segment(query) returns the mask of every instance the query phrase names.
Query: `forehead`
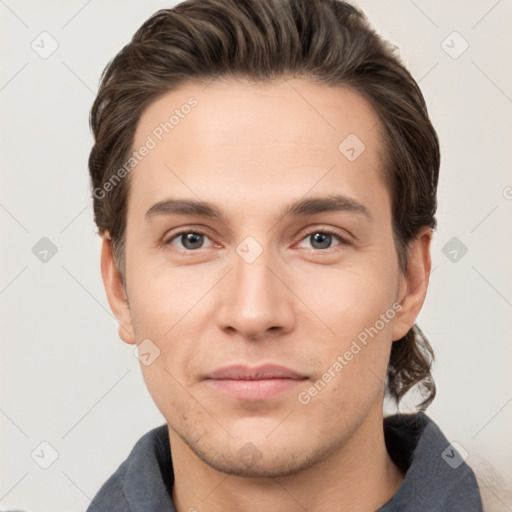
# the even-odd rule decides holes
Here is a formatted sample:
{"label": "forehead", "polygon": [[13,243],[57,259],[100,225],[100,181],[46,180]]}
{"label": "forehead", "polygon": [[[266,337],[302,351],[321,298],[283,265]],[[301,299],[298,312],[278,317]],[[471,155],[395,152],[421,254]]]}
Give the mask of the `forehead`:
{"label": "forehead", "polygon": [[370,197],[370,184],[382,186],[381,180],[384,146],[380,137],[380,124],[376,113],[365,99],[349,88],[328,86],[299,79],[282,79],[264,83],[255,83],[223,79],[207,84],[189,83],[165,94],[146,108],[138,122],[133,147],[134,152],[149,147],[134,169],[131,182],[130,203],[135,204],[163,199],[166,193],[197,199],[199,197],[211,199],[213,191],[220,202],[237,200],[245,204],[252,199],[261,202],[266,197],[280,198],[305,196],[312,187],[317,192],[336,189],[343,183],[344,193]]}

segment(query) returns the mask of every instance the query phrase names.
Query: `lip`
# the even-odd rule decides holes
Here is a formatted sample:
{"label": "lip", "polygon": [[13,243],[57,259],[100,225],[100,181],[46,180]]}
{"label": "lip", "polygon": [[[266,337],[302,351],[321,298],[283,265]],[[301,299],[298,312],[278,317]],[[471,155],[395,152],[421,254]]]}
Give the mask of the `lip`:
{"label": "lip", "polygon": [[210,373],[206,378],[217,380],[227,379],[232,380],[261,380],[278,378],[289,379],[297,379],[304,380],[305,376],[295,371],[283,366],[270,364],[267,364],[252,368],[244,365],[232,365],[218,369]]}
{"label": "lip", "polygon": [[291,369],[278,365],[269,364],[251,368],[244,365],[234,365],[218,369],[207,375],[206,379],[209,385],[218,391],[227,393],[239,399],[246,400],[263,400],[271,398],[294,388],[303,382],[307,377]]}

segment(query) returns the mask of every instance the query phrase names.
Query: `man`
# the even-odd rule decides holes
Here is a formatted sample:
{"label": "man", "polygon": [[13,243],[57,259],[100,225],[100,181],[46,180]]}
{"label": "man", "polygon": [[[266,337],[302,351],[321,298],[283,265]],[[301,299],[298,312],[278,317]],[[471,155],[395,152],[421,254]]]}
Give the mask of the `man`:
{"label": "man", "polygon": [[[101,265],[108,301],[118,321],[121,340],[137,346],[145,383],[167,423],[145,435],[92,501],[89,511],[360,511],[482,511],[475,474],[424,411],[436,394],[430,371],[434,352],[415,321],[425,299],[431,266],[430,247],[435,218],[440,147],[420,90],[393,50],[370,29],[362,13],[348,4],[333,0],[191,0],[151,16],[107,68],[90,116],[95,140],[89,162],[97,227],[103,238]],[[425,397],[417,413],[382,418],[385,394],[397,402],[416,384]]]}

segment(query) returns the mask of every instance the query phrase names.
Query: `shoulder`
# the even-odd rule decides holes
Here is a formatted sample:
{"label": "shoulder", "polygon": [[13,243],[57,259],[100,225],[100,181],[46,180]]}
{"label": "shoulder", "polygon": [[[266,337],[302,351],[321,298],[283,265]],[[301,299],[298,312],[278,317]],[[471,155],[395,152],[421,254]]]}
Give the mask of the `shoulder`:
{"label": "shoulder", "polygon": [[486,459],[478,454],[472,452],[471,457],[470,465],[476,477],[482,500],[483,508],[483,512],[501,512],[508,509],[512,510],[512,483],[506,481],[505,477]]}
{"label": "shoulder", "polygon": [[[161,471],[166,462],[169,467],[167,458],[170,459],[169,444],[166,425],[162,425],[146,433],[136,442],[127,458],[99,489],[86,512],[125,512],[129,510],[132,502],[145,492],[152,492],[161,482]],[[167,471],[171,470],[167,466]]]}
{"label": "shoulder", "polygon": [[128,464],[128,460],[125,460],[100,488],[91,503],[86,512],[95,512],[107,510],[110,512],[126,512],[128,504],[123,492],[123,485]]}

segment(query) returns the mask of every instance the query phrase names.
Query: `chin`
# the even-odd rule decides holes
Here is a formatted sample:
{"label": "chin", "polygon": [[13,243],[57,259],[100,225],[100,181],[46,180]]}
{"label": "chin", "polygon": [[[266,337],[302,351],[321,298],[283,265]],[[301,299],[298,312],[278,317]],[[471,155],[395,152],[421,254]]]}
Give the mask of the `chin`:
{"label": "chin", "polygon": [[[239,451],[232,454],[234,458],[228,458],[225,453],[221,458],[214,457],[210,455],[203,457],[203,461],[216,470],[229,475],[252,478],[272,478],[289,476],[314,465],[317,461],[317,457],[309,457],[303,454],[297,457],[296,453],[300,453],[300,449],[293,450],[295,454],[279,452],[277,456],[275,450],[269,453],[254,450],[254,445],[245,444]],[[245,452],[244,456],[240,455]]]}
{"label": "chin", "polygon": [[302,440],[299,436],[287,435],[283,437],[277,436],[273,439],[265,439],[260,430],[260,435],[254,437],[254,441],[249,441],[251,436],[245,435],[243,440],[232,440],[227,447],[220,443],[215,446],[215,440],[210,439],[208,449],[200,441],[194,445],[187,443],[196,456],[209,466],[220,472],[235,476],[254,478],[271,478],[288,476],[307,469],[326,458],[331,450],[330,446],[320,443],[317,447],[305,444],[311,441],[311,432]]}

